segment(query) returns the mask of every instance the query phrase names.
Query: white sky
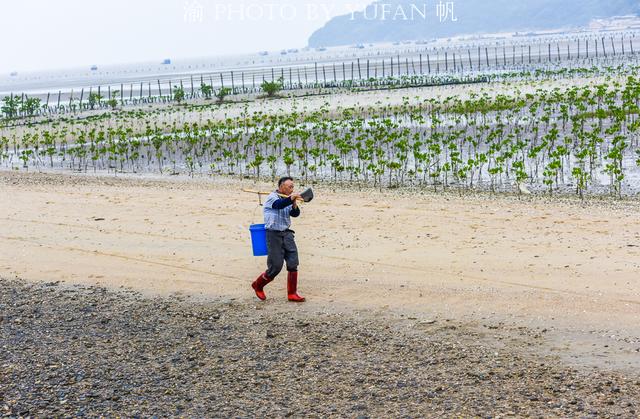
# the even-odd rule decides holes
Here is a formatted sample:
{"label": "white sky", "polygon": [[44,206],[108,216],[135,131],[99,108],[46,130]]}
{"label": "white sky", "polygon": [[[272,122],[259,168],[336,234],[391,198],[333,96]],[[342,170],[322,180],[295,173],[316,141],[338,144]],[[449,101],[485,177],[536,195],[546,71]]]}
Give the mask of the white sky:
{"label": "white sky", "polygon": [[335,0],[78,0],[2,0],[0,6],[0,74],[15,71],[34,71],[92,65],[102,65],[161,60],[165,58],[179,59],[304,47],[312,32],[325,24],[331,17],[363,9],[370,0],[355,0],[347,2]]}

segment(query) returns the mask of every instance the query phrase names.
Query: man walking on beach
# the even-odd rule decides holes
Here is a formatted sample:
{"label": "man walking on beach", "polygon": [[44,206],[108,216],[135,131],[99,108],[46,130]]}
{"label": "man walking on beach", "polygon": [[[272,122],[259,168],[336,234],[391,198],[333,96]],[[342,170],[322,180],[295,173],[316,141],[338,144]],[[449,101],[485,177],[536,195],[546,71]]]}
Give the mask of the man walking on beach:
{"label": "man walking on beach", "polygon": [[268,256],[267,261],[267,270],[258,277],[252,284],[258,299],[265,300],[264,286],[271,282],[281,272],[285,260],[288,272],[287,281],[288,300],[295,302],[304,302],[305,298],[297,294],[298,260],[298,254],[294,236],[294,231],[289,229],[291,225],[290,217],[299,217],[300,211],[297,202],[301,195],[293,192],[294,186],[292,177],[284,177],[278,180],[278,189],[269,194],[264,204],[264,218],[265,224]]}

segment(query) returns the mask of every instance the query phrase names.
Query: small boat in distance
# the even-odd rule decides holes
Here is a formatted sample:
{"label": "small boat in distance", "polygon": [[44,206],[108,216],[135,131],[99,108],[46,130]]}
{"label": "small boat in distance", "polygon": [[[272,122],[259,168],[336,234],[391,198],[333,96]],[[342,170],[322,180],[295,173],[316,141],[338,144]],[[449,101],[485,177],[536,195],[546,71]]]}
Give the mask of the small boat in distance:
{"label": "small boat in distance", "polygon": [[92,70],[90,71],[97,71],[98,69],[97,65],[92,65],[90,69]]}
{"label": "small boat in distance", "polygon": [[15,71],[13,72],[11,72],[10,75],[12,77],[14,77],[18,75],[19,74]]}
{"label": "small boat in distance", "polygon": [[161,64],[163,65],[167,65],[171,64],[171,59],[167,58],[163,60]]}

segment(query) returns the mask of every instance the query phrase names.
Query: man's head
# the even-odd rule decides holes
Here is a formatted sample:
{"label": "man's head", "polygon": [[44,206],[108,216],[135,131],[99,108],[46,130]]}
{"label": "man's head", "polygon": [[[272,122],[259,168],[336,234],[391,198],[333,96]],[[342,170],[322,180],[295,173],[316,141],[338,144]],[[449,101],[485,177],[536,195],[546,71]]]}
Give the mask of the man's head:
{"label": "man's head", "polygon": [[278,184],[278,192],[285,195],[289,195],[293,192],[294,188],[293,178],[289,177],[283,177],[279,179]]}

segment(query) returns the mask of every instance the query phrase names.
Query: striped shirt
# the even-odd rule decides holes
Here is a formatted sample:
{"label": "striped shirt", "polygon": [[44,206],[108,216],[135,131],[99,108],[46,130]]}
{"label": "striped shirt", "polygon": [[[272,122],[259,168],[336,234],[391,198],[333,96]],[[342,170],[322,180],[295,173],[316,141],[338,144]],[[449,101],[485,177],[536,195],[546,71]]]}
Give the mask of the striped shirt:
{"label": "striped shirt", "polygon": [[267,230],[284,231],[288,229],[291,225],[290,217],[296,217],[300,215],[300,208],[293,209],[291,198],[280,198],[277,191],[275,191],[268,195],[264,205],[264,215],[265,227]]}

